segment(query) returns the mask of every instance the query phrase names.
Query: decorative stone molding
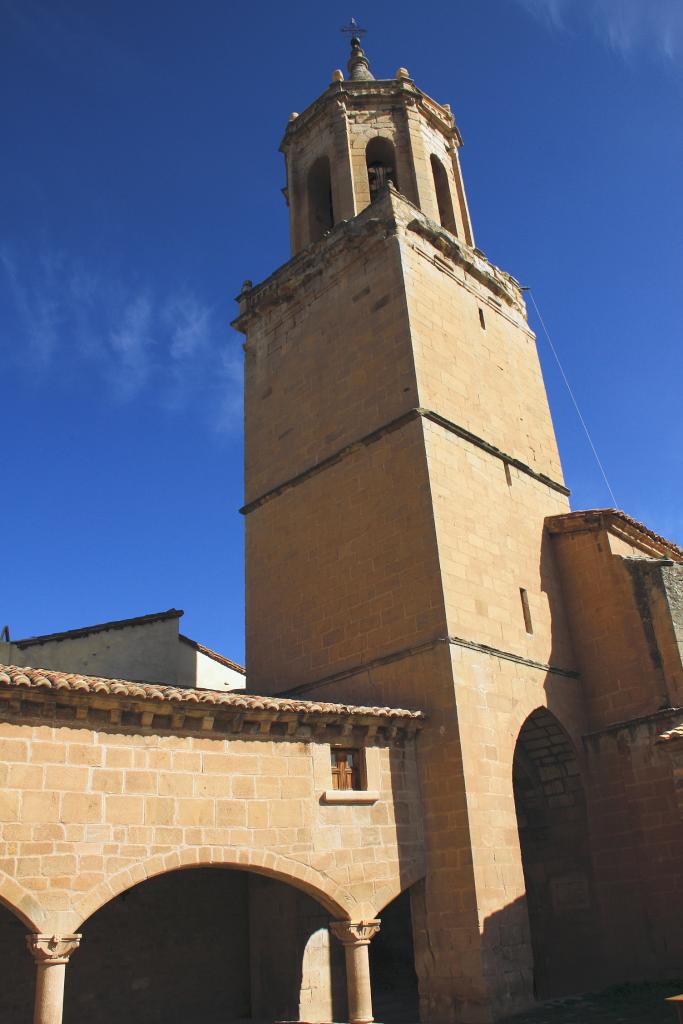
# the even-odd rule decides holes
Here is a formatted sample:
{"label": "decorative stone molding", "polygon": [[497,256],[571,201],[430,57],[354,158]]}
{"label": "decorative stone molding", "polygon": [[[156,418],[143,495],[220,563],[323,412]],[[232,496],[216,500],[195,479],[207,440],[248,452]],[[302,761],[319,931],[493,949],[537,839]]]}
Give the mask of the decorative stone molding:
{"label": "decorative stone molding", "polygon": [[82,936],[78,934],[65,935],[60,937],[46,934],[29,934],[26,938],[28,948],[36,963],[35,964],[48,966],[58,964],[67,964],[71,956],[79,946]]}
{"label": "decorative stone molding", "polygon": [[330,922],[330,929],[336,938],[345,946],[367,946],[379,931],[381,923],[379,919],[358,922],[342,921]]}
{"label": "decorative stone molding", "polygon": [[368,805],[376,803],[380,797],[379,791],[375,790],[338,790],[328,789],[323,792],[322,798],[322,802],[326,804],[341,805],[347,804]]}
{"label": "decorative stone molding", "polygon": [[463,269],[526,319],[526,310],[519,283],[513,277],[492,264],[480,250],[473,248],[454,236],[448,231],[425,216],[422,212],[418,211],[419,215],[414,217],[407,225],[408,230],[413,232],[430,243],[441,253]]}

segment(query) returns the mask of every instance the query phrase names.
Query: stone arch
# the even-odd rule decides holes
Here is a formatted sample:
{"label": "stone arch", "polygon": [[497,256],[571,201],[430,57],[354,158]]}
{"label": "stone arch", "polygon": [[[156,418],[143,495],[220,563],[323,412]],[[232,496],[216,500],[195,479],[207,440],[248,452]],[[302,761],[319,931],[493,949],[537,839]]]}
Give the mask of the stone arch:
{"label": "stone arch", "polygon": [[399,896],[425,877],[426,870],[424,865],[415,863],[405,869],[401,868],[400,878],[388,884],[378,891],[371,903],[360,908],[363,917],[381,917],[382,910]]}
{"label": "stone arch", "polygon": [[357,902],[351,894],[327,875],[301,863],[273,852],[227,847],[193,847],[150,858],[120,871],[88,893],[75,906],[70,928],[75,931],[90,917],[110,901],[128,889],[158,875],[185,868],[209,867],[241,869],[277,879],[303,891],[318,901],[336,919],[351,920],[357,911]]}
{"label": "stone arch", "polygon": [[594,889],[586,799],[579,758],[569,734],[554,714],[545,707],[538,707],[526,717],[519,732],[513,758],[513,785],[534,966],[534,985],[537,996],[546,998],[591,990],[600,954],[596,938],[600,930]]}
{"label": "stone arch", "polygon": [[33,895],[18,882],[6,873],[0,871],[0,903],[13,914],[32,932],[42,932],[46,915],[44,910]]}
{"label": "stone arch", "polygon": [[514,720],[511,738],[511,748],[514,754],[519,748],[520,738],[529,736],[530,732],[537,730],[542,730],[552,744],[561,755],[561,759],[567,763],[574,760],[581,770],[583,758],[568,728],[563,724],[557,712],[544,705],[539,705],[530,709],[528,705]]}
{"label": "stone arch", "polygon": [[318,242],[334,226],[335,218],[333,205],[331,164],[328,155],[321,155],[313,162],[309,169],[307,177],[308,213],[309,225],[309,242]]}
{"label": "stone arch", "polygon": [[570,747],[583,776],[585,768],[585,758],[584,753],[580,746],[580,733],[572,719],[572,707],[551,708],[544,704],[535,705],[533,701],[539,697],[537,693],[528,702],[520,703],[510,717],[509,731],[506,731],[506,743],[510,743],[507,749],[511,758],[519,745],[519,737],[527,724],[531,719],[535,722],[542,718],[549,724],[551,729],[563,737]]}
{"label": "stone arch", "polygon": [[436,155],[432,154],[430,160],[440,221],[441,225],[457,237],[457,230],[449,180],[446,169],[441,161]]}

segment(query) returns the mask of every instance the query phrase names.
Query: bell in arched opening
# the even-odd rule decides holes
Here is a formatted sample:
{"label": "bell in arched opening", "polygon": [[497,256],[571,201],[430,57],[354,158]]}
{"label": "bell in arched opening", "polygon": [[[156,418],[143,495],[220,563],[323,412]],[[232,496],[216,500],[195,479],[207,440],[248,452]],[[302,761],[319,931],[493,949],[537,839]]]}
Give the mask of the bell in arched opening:
{"label": "bell in arched opening", "polygon": [[398,189],[398,184],[396,172],[396,159],[394,146],[390,140],[380,137],[376,137],[369,142],[366,148],[366,161],[371,203],[387,184],[391,183],[393,187]]}

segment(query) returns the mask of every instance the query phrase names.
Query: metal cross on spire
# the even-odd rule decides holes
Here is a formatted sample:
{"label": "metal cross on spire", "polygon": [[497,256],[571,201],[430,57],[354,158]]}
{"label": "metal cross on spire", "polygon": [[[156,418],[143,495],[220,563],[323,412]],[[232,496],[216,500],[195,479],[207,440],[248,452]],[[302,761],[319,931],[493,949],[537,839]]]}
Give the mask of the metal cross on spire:
{"label": "metal cross on spire", "polygon": [[358,23],[355,17],[351,17],[349,25],[344,26],[340,29],[341,33],[349,37],[352,44],[355,39],[359,41],[367,32],[367,30],[361,27]]}

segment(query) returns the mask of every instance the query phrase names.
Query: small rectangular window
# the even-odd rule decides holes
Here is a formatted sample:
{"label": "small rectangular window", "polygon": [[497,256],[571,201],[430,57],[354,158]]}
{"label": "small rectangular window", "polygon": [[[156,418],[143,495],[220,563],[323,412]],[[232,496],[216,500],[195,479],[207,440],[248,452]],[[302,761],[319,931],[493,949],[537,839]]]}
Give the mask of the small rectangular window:
{"label": "small rectangular window", "polygon": [[479,306],[479,317],[481,328],[486,331],[486,326],[484,313],[483,309]]}
{"label": "small rectangular window", "polygon": [[332,787],[335,790],[362,790],[361,754],[359,749],[337,748],[331,748]]}
{"label": "small rectangular window", "polygon": [[509,488],[512,486],[512,479],[511,474],[510,467],[508,462],[504,462],[504,467],[506,482]]}
{"label": "small rectangular window", "polygon": [[526,632],[531,635],[533,632],[533,628],[530,610],[527,590],[523,588],[520,588],[520,595],[524,620]]}

